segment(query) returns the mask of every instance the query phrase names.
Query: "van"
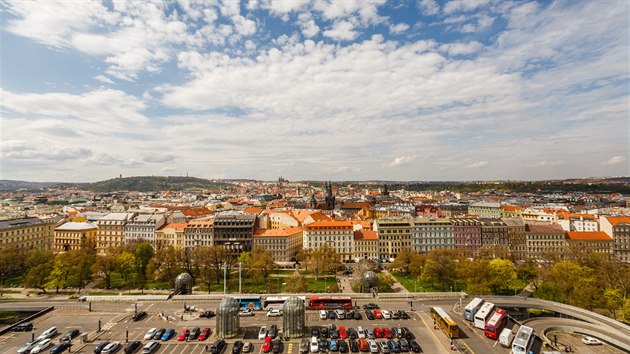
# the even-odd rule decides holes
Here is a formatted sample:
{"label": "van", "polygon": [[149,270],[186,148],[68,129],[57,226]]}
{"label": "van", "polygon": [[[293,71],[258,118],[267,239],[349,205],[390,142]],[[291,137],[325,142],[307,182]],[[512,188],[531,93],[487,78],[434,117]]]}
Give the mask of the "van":
{"label": "van", "polygon": [[57,334],[57,328],[55,327],[51,327],[45,331],[38,337],[36,338],[39,340],[50,338]]}
{"label": "van", "polygon": [[345,319],[345,311],[343,310],[335,310],[335,314],[337,319]]}
{"label": "van", "polygon": [[504,347],[510,347],[514,338],[514,335],[511,329],[508,328],[504,328],[500,334],[499,337],[499,343]]}

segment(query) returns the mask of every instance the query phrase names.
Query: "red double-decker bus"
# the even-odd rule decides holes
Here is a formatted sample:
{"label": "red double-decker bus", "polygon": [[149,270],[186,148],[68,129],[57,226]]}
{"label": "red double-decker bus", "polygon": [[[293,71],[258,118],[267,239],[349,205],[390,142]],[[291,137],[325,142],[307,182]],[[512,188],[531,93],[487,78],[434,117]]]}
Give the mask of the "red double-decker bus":
{"label": "red double-decker bus", "polygon": [[505,326],[507,322],[507,314],[506,310],[500,308],[496,308],[494,312],[489,318],[485,325],[484,332],[486,337],[496,340],[501,332]]}
{"label": "red double-decker bus", "polygon": [[308,302],[308,309],[313,310],[326,310],[341,309],[348,310],[352,308],[352,297],[320,297],[316,296],[310,298]]}

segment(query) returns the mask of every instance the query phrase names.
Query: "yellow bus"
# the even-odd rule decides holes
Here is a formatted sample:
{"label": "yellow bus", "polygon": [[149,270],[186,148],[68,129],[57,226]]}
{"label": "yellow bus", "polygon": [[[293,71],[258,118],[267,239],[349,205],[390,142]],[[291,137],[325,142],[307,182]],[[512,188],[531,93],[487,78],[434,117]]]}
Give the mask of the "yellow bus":
{"label": "yellow bus", "polygon": [[431,307],[430,312],[435,324],[439,326],[445,333],[449,338],[459,338],[459,328],[456,322],[440,307]]}

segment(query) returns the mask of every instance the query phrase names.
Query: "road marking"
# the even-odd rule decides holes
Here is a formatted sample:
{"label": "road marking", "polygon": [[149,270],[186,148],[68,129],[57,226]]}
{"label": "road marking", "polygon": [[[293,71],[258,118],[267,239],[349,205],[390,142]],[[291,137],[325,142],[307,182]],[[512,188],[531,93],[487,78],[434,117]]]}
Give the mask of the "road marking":
{"label": "road marking", "polygon": [[435,331],[433,326],[429,327],[422,316],[419,316],[421,321],[422,321],[429,330],[428,332],[435,338],[436,342],[437,342],[445,349],[445,353],[449,353],[449,349],[451,348],[447,348],[438,338],[434,333]]}

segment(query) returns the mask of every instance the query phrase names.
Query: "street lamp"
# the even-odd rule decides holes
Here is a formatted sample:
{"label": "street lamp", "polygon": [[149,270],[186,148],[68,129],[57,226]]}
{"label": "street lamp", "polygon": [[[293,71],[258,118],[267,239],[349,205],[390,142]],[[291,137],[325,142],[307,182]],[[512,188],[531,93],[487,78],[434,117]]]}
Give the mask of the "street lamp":
{"label": "street lamp", "polygon": [[128,330],[128,326],[126,326],[125,336],[126,338],[126,343],[128,343],[128,337],[129,333]]}
{"label": "street lamp", "polygon": [[101,331],[101,326],[102,320],[99,316],[98,323],[98,327],[97,332],[100,333]]}

